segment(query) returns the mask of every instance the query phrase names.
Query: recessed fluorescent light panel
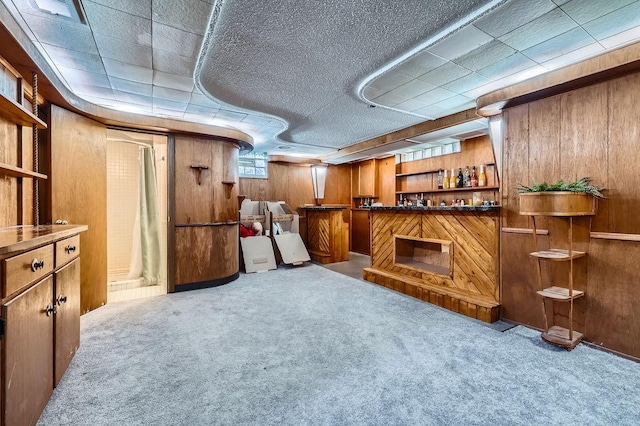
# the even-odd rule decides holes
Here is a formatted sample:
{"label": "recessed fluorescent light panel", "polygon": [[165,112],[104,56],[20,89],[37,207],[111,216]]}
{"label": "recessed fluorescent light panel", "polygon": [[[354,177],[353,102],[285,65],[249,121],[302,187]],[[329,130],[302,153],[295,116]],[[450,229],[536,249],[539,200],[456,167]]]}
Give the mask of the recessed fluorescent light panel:
{"label": "recessed fluorescent light panel", "polygon": [[86,20],[84,15],[82,6],[80,0],[28,0],[29,4],[35,9],[45,13],[65,17],[80,23],[86,24]]}

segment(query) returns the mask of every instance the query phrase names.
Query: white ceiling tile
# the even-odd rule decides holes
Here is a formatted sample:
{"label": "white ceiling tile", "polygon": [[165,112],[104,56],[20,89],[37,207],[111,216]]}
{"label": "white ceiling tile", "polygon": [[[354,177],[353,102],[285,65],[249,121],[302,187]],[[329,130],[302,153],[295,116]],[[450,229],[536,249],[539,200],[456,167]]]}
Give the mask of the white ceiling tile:
{"label": "white ceiling tile", "polygon": [[571,0],[552,0],[556,5],[560,6],[566,3]]}
{"label": "white ceiling tile", "polygon": [[198,93],[194,90],[191,97],[190,102],[192,104],[209,107],[213,107],[218,108],[220,107],[220,104],[206,96],[202,94]]}
{"label": "white ceiling tile", "polygon": [[454,60],[455,63],[463,67],[473,71],[483,68],[495,62],[505,58],[515,53],[515,49],[495,39],[490,42]]}
{"label": "white ceiling tile", "polygon": [[432,119],[437,118],[442,116],[443,114],[444,109],[441,108],[434,105],[431,105],[426,107],[413,111],[413,113],[416,113]]}
{"label": "white ceiling tile", "polygon": [[565,54],[549,61],[547,61],[541,64],[548,69],[555,69],[578,62],[601,53],[605,51],[604,47],[599,43],[595,42],[587,46]]}
{"label": "white ceiling tile", "polygon": [[424,50],[411,58],[408,62],[415,65],[427,69],[426,73],[427,72],[440,66],[446,64],[447,60],[439,57],[428,52],[429,51]]}
{"label": "white ceiling tile", "polygon": [[[417,64],[412,61],[405,61],[387,72],[399,72],[403,74],[414,78],[425,73],[429,71],[430,69]],[[443,63],[445,62],[443,59]]]}
{"label": "white ceiling tile", "polygon": [[451,82],[471,73],[471,71],[457,65],[452,62],[447,62],[447,63],[417,78],[420,80],[436,86],[440,86]]}
{"label": "white ceiling tile", "polygon": [[474,100],[462,95],[457,95],[434,104],[436,106],[442,108],[446,110],[450,110],[454,109],[461,110],[467,109],[475,107],[475,102]]}
{"label": "white ceiling tile", "polygon": [[171,74],[186,76],[193,76],[196,62],[194,58],[183,56],[164,50],[154,49],[153,52],[153,67],[155,70]]}
{"label": "white ceiling tile", "polygon": [[493,37],[472,25],[469,25],[450,36],[428,48],[427,51],[440,57],[445,59],[452,60],[461,56],[475,49],[480,46],[493,40]]}
{"label": "white ceiling tile", "polygon": [[377,88],[386,92],[402,85],[412,80],[413,78],[407,75],[392,70],[382,74],[371,81],[368,85],[369,86]]}
{"label": "white ceiling tile", "polygon": [[412,80],[397,88],[389,92],[394,95],[408,99],[410,99],[418,95],[434,89],[436,86],[432,84],[416,79],[417,80]]}
{"label": "white ceiling tile", "polygon": [[113,89],[124,92],[133,93],[144,96],[148,97],[152,97],[152,85],[114,77],[109,77],[110,82]]}
{"label": "white ceiling tile", "polygon": [[437,88],[416,97],[413,99],[422,102],[428,105],[432,105],[446,99],[453,97],[457,95],[456,93],[442,88]]}
{"label": "white ceiling tile", "polygon": [[92,54],[71,50],[56,46],[50,45],[44,45],[45,50],[54,62],[54,63],[58,65],[94,73],[105,73],[105,69],[96,48],[96,54]]}
{"label": "white ceiling tile", "polygon": [[414,111],[425,107],[428,106],[427,104],[413,99],[411,99],[394,106],[394,108],[405,111],[413,112]]}
{"label": "white ceiling tile", "polygon": [[153,103],[153,98],[151,97],[129,92],[127,91],[113,90],[114,95],[116,100],[130,104],[152,107]]}
{"label": "white ceiling tile", "polygon": [[496,80],[532,67],[537,64],[520,53],[517,53],[496,63],[477,71],[478,73],[490,80]]}
{"label": "white ceiling tile", "polygon": [[242,121],[245,117],[246,119],[247,114],[221,109],[217,113],[214,118],[216,118],[224,120],[237,121]]}
{"label": "white ceiling tile", "polygon": [[85,2],[84,7],[87,19],[92,29],[95,34],[103,34],[114,38],[149,46],[151,45],[151,20],[143,18],[92,2]]}
{"label": "white ceiling tile", "polygon": [[193,58],[197,58],[201,48],[203,37],[199,35],[169,26],[164,24],[154,23],[153,27],[152,42],[153,49],[166,51],[176,55]]}
{"label": "white ceiling tile", "polygon": [[155,22],[172,26],[180,29],[198,34],[204,34],[212,11],[212,4],[198,0],[183,0],[179,1],[161,0],[153,0],[153,18]]}
{"label": "white ceiling tile", "polygon": [[640,40],[640,26],[638,26],[622,32],[610,37],[600,40],[601,45],[608,49],[612,49]]}
{"label": "white ceiling tile", "polygon": [[153,98],[153,105],[154,109],[159,108],[163,109],[176,111],[180,111],[184,113],[188,105],[186,102],[177,102],[169,100],[157,98]]}
{"label": "white ceiling tile", "polygon": [[161,106],[154,106],[153,109],[153,114],[163,117],[167,117],[179,119],[183,118],[184,114],[185,113],[178,109],[164,108]]}
{"label": "white ceiling tile", "polygon": [[476,73],[471,73],[459,79],[453,81],[442,86],[445,89],[458,93],[463,93],[482,85],[488,83],[488,79]]}
{"label": "white ceiling tile", "polygon": [[366,86],[362,94],[365,99],[370,100],[381,95],[386,91],[375,87],[371,86]]}
{"label": "white ceiling tile", "polygon": [[149,19],[151,19],[151,0],[137,0],[133,1],[129,0],[93,0],[89,1],[85,0],[81,3],[86,6],[89,3],[95,3],[110,7],[117,10],[125,12],[129,14]]}
{"label": "white ceiling tile", "polygon": [[151,69],[114,60],[104,58],[103,62],[108,75],[112,77],[148,84],[152,84],[153,80],[153,72]]}
{"label": "white ceiling tile", "polygon": [[259,115],[253,115],[249,114],[242,120],[244,123],[248,123],[255,124],[261,127],[268,124],[272,121],[270,118],[258,116]]}
{"label": "white ceiling tile", "polygon": [[213,114],[205,115],[193,113],[191,113],[187,111],[183,114],[183,118],[188,121],[199,123],[206,123],[206,121],[212,119]]}
{"label": "white ceiling tile", "polygon": [[61,19],[53,19],[49,17],[42,17],[30,15],[28,24],[32,31],[37,35],[37,39],[42,43],[65,48],[70,50],[93,54],[98,54],[97,49],[89,27],[85,25],[73,23]]}
{"label": "white ceiling tile", "polygon": [[640,25],[640,1],[635,2],[608,14],[584,24],[583,27],[588,33],[598,40],[601,40]]}
{"label": "white ceiling tile", "polygon": [[186,109],[186,113],[202,115],[211,116],[211,117],[217,112],[219,108],[198,105],[191,103],[189,103]]}
{"label": "white ceiling tile", "polygon": [[572,20],[561,10],[558,8],[551,11],[505,35],[499,38],[501,41],[517,50],[521,51],[575,28],[578,25]]}
{"label": "white ceiling tile", "polygon": [[72,87],[74,93],[83,98],[83,95],[88,96],[105,99],[115,99],[112,89],[98,86],[94,86],[78,84],[73,84]]}
{"label": "white ceiling tile", "polygon": [[582,27],[577,27],[567,32],[550,39],[523,51],[524,55],[537,62],[542,63],[595,42],[595,41]]}
{"label": "white ceiling tile", "polygon": [[490,13],[474,22],[473,25],[496,38],[504,35],[550,11],[557,6],[549,0],[512,0],[499,7]]}
{"label": "white ceiling tile", "polygon": [[174,101],[179,102],[188,103],[191,96],[191,92],[182,91],[154,85],[153,88],[153,97],[156,98]]}
{"label": "white ceiling tile", "polygon": [[109,80],[105,73],[92,73],[77,69],[60,66],[58,68],[63,75],[66,76],[67,81],[73,86],[77,84],[79,85],[103,87],[104,88],[111,88]]}
{"label": "white ceiling tile", "polygon": [[566,13],[579,24],[584,24],[623,7],[637,0],[608,0],[604,1],[584,0],[572,0],[562,5],[562,10]]}
{"label": "white ceiling tile", "polygon": [[145,46],[135,43],[131,43],[96,33],[94,36],[97,44],[100,55],[104,58],[110,59],[143,67],[151,68],[152,64],[152,50],[150,46]]}
{"label": "white ceiling tile", "polygon": [[400,103],[405,102],[408,98],[396,96],[396,95],[391,94],[388,92],[372,100],[374,102],[381,105],[390,106],[394,106]]}
{"label": "white ceiling tile", "polygon": [[194,85],[193,77],[187,77],[170,74],[158,71],[153,71],[153,83],[155,86],[159,86],[189,92],[193,91]]}

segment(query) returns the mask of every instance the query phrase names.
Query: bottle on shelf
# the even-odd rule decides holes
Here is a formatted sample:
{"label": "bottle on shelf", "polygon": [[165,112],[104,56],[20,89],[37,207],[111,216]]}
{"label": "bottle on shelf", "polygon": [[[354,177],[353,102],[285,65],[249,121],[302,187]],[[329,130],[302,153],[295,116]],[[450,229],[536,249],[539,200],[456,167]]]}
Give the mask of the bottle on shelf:
{"label": "bottle on shelf", "polygon": [[483,164],[480,165],[480,170],[478,176],[478,186],[482,187],[487,185],[487,179],[485,171],[485,165]]}
{"label": "bottle on shelf", "polygon": [[449,189],[449,181],[448,170],[445,169],[442,183],[442,189]]}
{"label": "bottle on shelf", "polygon": [[464,186],[464,177],[463,172],[461,167],[460,166],[458,173],[456,183],[456,188],[463,188]]}
{"label": "bottle on shelf", "polygon": [[478,176],[477,174],[475,164],[472,169],[471,175],[470,178],[470,186],[473,187],[477,187],[478,185]]}
{"label": "bottle on shelf", "polygon": [[403,206],[403,197],[401,193],[399,196],[398,206]]}
{"label": "bottle on shelf", "polygon": [[463,173],[463,187],[469,187],[471,186],[470,181],[470,170],[468,165],[467,165]]}
{"label": "bottle on shelf", "polygon": [[437,183],[438,185],[438,189],[443,189],[443,171],[441,168],[438,172],[438,179]]}
{"label": "bottle on shelf", "polygon": [[457,184],[457,180],[454,167],[453,169],[452,167],[451,171],[449,184],[449,188],[451,189],[456,188]]}

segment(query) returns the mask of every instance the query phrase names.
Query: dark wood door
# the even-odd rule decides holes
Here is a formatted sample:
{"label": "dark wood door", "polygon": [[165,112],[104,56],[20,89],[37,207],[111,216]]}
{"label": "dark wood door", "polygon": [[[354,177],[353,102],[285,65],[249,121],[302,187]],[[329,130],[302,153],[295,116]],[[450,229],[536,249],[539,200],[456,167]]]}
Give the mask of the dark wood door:
{"label": "dark wood door", "polygon": [[47,314],[47,307],[52,307],[53,278],[50,276],[7,303],[3,307],[3,316],[6,320],[6,333],[3,341],[5,358],[3,387],[4,399],[3,410],[4,424],[15,426],[36,424],[53,391],[53,313]]}
{"label": "dark wood door", "polygon": [[352,210],[352,223],[351,227],[352,231],[351,236],[351,251],[368,255],[370,255],[370,229],[369,210]]}
{"label": "dark wood door", "polygon": [[57,311],[54,318],[55,336],[55,341],[54,346],[55,350],[54,379],[54,385],[56,387],[74,356],[80,344],[80,260],[76,259],[69,264],[55,273],[55,300],[57,307]]}

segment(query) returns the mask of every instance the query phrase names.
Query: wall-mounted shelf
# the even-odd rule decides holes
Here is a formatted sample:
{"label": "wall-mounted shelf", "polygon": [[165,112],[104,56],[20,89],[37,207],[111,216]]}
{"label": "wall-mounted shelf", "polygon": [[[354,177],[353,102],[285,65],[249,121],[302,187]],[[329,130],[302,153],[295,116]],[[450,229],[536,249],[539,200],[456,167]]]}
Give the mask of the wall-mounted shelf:
{"label": "wall-mounted shelf", "polygon": [[39,129],[47,129],[47,124],[15,101],[12,100],[0,93],[0,115],[6,118],[12,122],[19,125],[28,126],[37,125]]}
{"label": "wall-mounted shelf", "polygon": [[426,193],[445,193],[465,191],[469,192],[470,191],[496,190],[499,190],[499,186],[485,186],[481,187],[468,187],[448,189],[438,189],[405,191],[396,191],[396,194],[405,194]]}
{"label": "wall-mounted shelf", "polygon": [[8,165],[0,162],[0,175],[22,178],[33,178],[46,180],[48,177],[46,175],[28,170],[19,167]]}
{"label": "wall-mounted shelf", "polygon": [[[397,172],[396,177],[402,177],[420,175],[426,174],[437,173],[441,170],[446,170],[443,168],[439,169],[431,170],[423,170],[414,172],[402,173],[398,173]],[[486,166],[489,167],[495,166],[495,163],[487,163]]]}

